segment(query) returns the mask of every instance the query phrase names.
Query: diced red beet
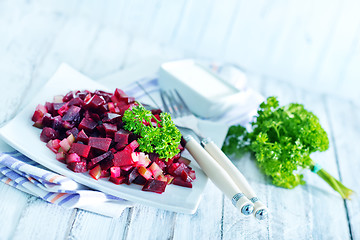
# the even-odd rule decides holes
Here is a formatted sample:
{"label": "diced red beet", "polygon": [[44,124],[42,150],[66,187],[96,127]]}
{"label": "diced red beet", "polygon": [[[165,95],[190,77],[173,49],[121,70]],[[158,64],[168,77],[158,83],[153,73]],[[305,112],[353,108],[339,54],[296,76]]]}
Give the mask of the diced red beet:
{"label": "diced red beet", "polygon": [[[161,109],[152,109],[151,111],[153,115],[158,115],[163,112],[162,111]],[[159,118],[158,120],[160,120]]]}
{"label": "diced red beet", "polygon": [[42,125],[45,127],[52,127],[53,125],[54,118],[52,117],[50,113],[45,113],[42,119]]}
{"label": "diced red beet", "polygon": [[148,180],[141,175],[137,176],[134,180],[133,183],[140,185],[144,185],[146,182]]}
{"label": "diced red beet", "polygon": [[183,170],[180,177],[183,178],[181,179],[187,182],[192,182],[193,180],[189,175],[187,171]]}
{"label": "diced red beet", "polygon": [[163,162],[165,161],[163,161],[159,159],[154,162],[162,169],[163,172],[165,170],[166,166],[167,165]]}
{"label": "diced red beet", "polygon": [[66,103],[57,111],[60,116],[62,116],[67,112],[69,108],[67,103]]}
{"label": "diced red beet", "polygon": [[152,178],[152,175],[151,170],[150,172],[147,168],[143,167],[139,167],[138,170],[139,174],[143,176],[144,178],[148,180],[148,179]]}
{"label": "diced red beet", "polygon": [[106,136],[105,129],[103,125],[101,124],[102,125],[98,125],[96,128],[99,134],[100,134],[99,137],[105,138]]}
{"label": "diced red beet", "polygon": [[110,168],[110,173],[111,177],[118,178],[116,177],[120,177],[121,173],[121,171],[120,167],[114,167],[116,166]]}
{"label": "diced red beet", "polygon": [[[115,98],[111,98],[111,101],[112,99],[114,103],[115,102],[121,102],[130,103],[135,101],[136,100],[132,97],[130,97],[122,90],[117,88],[114,93]],[[115,100],[116,97],[116,101],[114,101]]]}
{"label": "diced red beet", "polygon": [[103,122],[108,123],[116,123],[120,121],[121,123],[121,117],[123,117],[119,114],[108,112],[109,113],[105,113],[103,118],[102,119]]}
{"label": "diced red beet", "polygon": [[97,166],[99,164],[94,164],[94,163],[90,161],[88,162],[87,163],[87,169],[90,170]]}
{"label": "diced red beet", "polygon": [[87,171],[87,169],[86,164],[87,163],[79,161],[81,162],[72,162],[67,165],[68,168],[73,171],[78,173],[82,173]]}
{"label": "diced red beet", "polygon": [[118,185],[126,182],[127,178],[126,180],[126,177],[122,176],[115,178],[110,176],[109,181],[113,182],[113,183]]}
{"label": "diced red beet", "polygon": [[192,184],[191,182],[187,182],[185,181],[180,177],[175,177],[172,182],[175,185],[181,186],[185,187],[192,188]]}
{"label": "diced red beet", "polygon": [[75,125],[76,124],[66,121],[62,121],[62,127],[65,129],[72,129]]}
{"label": "diced red beet", "polygon": [[80,130],[84,129],[86,131],[92,132],[95,128],[97,126],[97,122],[90,118],[83,118],[79,125],[78,129]]}
{"label": "diced red beet", "polygon": [[97,112],[101,114],[106,113],[108,111],[108,107],[107,104],[102,104],[104,105],[99,105],[101,106],[97,107]]}
{"label": "diced red beet", "polygon": [[70,153],[72,154],[68,154],[66,157],[66,161],[68,165],[69,164],[73,162],[80,162],[81,160],[80,156],[79,155],[75,153]]}
{"label": "diced red beet", "polygon": [[87,144],[88,142],[89,137],[87,136],[83,129],[78,133],[76,140],[77,138],[77,141],[79,141],[83,142]]}
{"label": "diced red beet", "polygon": [[188,173],[189,177],[193,180],[197,179],[196,178],[196,174],[194,170],[190,170]]}
{"label": "diced red beet", "polygon": [[153,162],[148,169],[149,169],[154,177],[155,178],[156,178],[163,173],[162,169],[154,162]]}
{"label": "diced red beet", "polygon": [[128,165],[126,166],[122,166],[120,167],[122,171],[123,170],[124,172],[128,172],[134,168],[132,165]]}
{"label": "diced red beet", "polygon": [[96,180],[98,180],[100,178],[101,174],[101,169],[100,165],[97,165],[97,166],[93,168],[89,171],[89,175],[91,176]]}
{"label": "diced red beet", "polygon": [[101,169],[106,170],[110,169],[113,165],[114,167],[113,160],[113,155],[110,156],[99,163],[101,167]]}
{"label": "diced red beet", "polygon": [[133,168],[129,173],[126,178],[126,182],[127,184],[131,184],[139,175],[137,168]]}
{"label": "diced red beet", "polygon": [[172,175],[175,175],[174,172],[178,167],[180,164],[181,163],[172,163],[168,168],[168,173]]}
{"label": "diced red beet", "polygon": [[74,92],[72,91],[69,92],[64,96],[62,100],[64,101],[62,102],[67,102],[71,100],[71,98],[72,100],[74,96]]}
{"label": "diced red beet", "polygon": [[79,130],[75,127],[71,129],[66,131],[66,135],[69,136],[71,133],[75,138],[76,140],[79,133]]}
{"label": "diced red beet", "polygon": [[84,99],[83,99],[85,103],[89,102],[92,96],[93,95],[89,92],[85,97]]}
{"label": "diced red beet", "polygon": [[57,131],[51,128],[47,127],[44,127],[42,131],[40,136],[40,140],[47,143],[50,140],[58,138],[59,134]]}
{"label": "diced red beet", "polygon": [[171,184],[174,178],[174,177],[169,174],[166,174],[165,176],[167,180],[167,184]]}
{"label": "diced red beet", "polygon": [[91,159],[91,162],[94,164],[98,164],[96,163],[100,162],[108,157],[112,154],[111,151],[109,151],[96,157]]}
{"label": "diced red beet", "polygon": [[118,107],[119,109],[117,112],[121,114],[122,116],[126,110],[130,109],[135,105],[133,104],[128,104]]}
{"label": "diced red beet", "polygon": [[119,167],[123,166],[132,165],[134,164],[134,162],[131,156],[131,151],[125,148],[125,149],[114,154],[114,158],[113,160],[114,166],[119,166]]}
{"label": "diced red beet", "polygon": [[52,127],[53,129],[58,130],[62,129],[62,125],[63,127],[61,116],[55,116],[53,119],[53,123]]}
{"label": "diced red beet", "polygon": [[115,132],[117,132],[117,126],[114,124],[107,123],[103,123],[104,129],[107,137],[114,137]]}
{"label": "diced red beet", "polygon": [[110,177],[110,175],[109,171],[105,170],[101,170],[101,173],[100,178],[105,178]]}
{"label": "diced red beet", "polygon": [[138,167],[147,167],[151,162],[151,161],[145,153],[141,152],[132,152],[131,154],[132,160],[135,162],[135,166]]}
{"label": "diced red beet", "polygon": [[64,163],[66,163],[66,156],[64,152],[57,152],[56,155],[56,159],[61,162]]}
{"label": "diced red beet", "polygon": [[117,148],[124,148],[128,143],[129,135],[132,133],[123,129],[118,130],[120,131],[115,132],[114,137],[114,141],[119,144],[117,144]]}
{"label": "diced red beet", "polygon": [[170,159],[168,159],[168,162],[177,162],[178,158],[179,159],[181,155],[182,154],[178,153]]}
{"label": "diced red beet", "polygon": [[118,99],[120,100],[121,98],[129,96],[121,89],[117,88],[116,88],[113,95]]}
{"label": "diced red beet", "polygon": [[44,106],[40,104],[38,104],[32,117],[32,121],[36,122],[37,121],[41,119],[44,115],[44,114],[48,112],[45,106]]}
{"label": "diced red beet", "polygon": [[75,142],[75,138],[73,134],[69,134],[71,135],[67,136],[67,138],[66,138],[70,146]]}
{"label": "diced red beet", "polygon": [[107,103],[108,102],[112,100],[110,99],[112,95],[111,93],[99,90],[97,90],[93,93],[95,94],[103,97]]}
{"label": "diced red beet", "polygon": [[70,106],[69,108],[63,116],[62,119],[64,121],[70,121],[79,120],[80,118],[80,114],[81,108],[77,106],[73,105],[74,106]]}
{"label": "diced red beet", "polygon": [[178,148],[180,151],[181,153],[184,149],[184,148],[180,143],[178,147]]}
{"label": "diced red beet", "polygon": [[93,95],[92,98],[87,101],[85,106],[88,108],[96,108],[106,103],[103,97],[97,95]]}
{"label": "diced red beet", "polygon": [[60,140],[58,139],[52,139],[54,140],[49,140],[47,144],[46,145],[47,147],[55,153],[57,153],[60,147],[59,142],[60,144]]}
{"label": "diced red beet", "polygon": [[174,158],[170,158],[172,159],[162,159],[167,166],[171,166],[173,162]]}
{"label": "diced red beet", "polygon": [[76,93],[76,96],[83,100],[84,100],[86,96],[90,93],[88,90],[82,90],[84,91],[80,91]]}
{"label": "diced red beet", "polygon": [[69,153],[75,153],[82,157],[87,158],[89,154],[91,148],[90,146],[79,143],[73,143],[70,148]]}
{"label": "diced red beet", "polygon": [[95,149],[100,150],[104,152],[108,151],[109,148],[112,140],[111,138],[107,138],[93,137],[89,137],[88,145]]}
{"label": "diced red beet", "polygon": [[183,157],[180,157],[178,160],[179,163],[183,163],[187,166],[192,162],[188,159]]}
{"label": "diced red beet", "polygon": [[144,185],[142,189],[144,191],[148,191],[157,193],[161,193],[164,192],[167,185],[167,183],[165,182],[153,179],[149,179]]}
{"label": "diced red beet", "polygon": [[127,148],[125,149],[128,149],[132,151],[133,151],[137,150],[135,149],[139,147],[139,143],[135,140],[133,141],[125,147]]}
{"label": "diced red beet", "polygon": [[187,166],[183,163],[180,163],[179,165],[174,171],[172,175],[177,176],[181,176],[182,172],[185,170],[187,170]]}
{"label": "diced red beet", "polygon": [[74,106],[72,105],[77,106],[81,107],[84,106],[85,102],[79,97],[78,97],[71,99],[68,104],[68,106]]}
{"label": "diced red beet", "polygon": [[115,104],[113,102],[109,102],[108,104],[108,108],[110,112],[111,113],[115,113],[116,112],[115,108]]}
{"label": "diced red beet", "polygon": [[155,153],[150,153],[148,154],[151,161],[158,161],[159,159],[159,155]]}
{"label": "diced red beet", "polygon": [[167,177],[166,177],[162,174],[160,174],[160,175],[156,177],[156,181],[157,180],[163,181],[167,183]]}
{"label": "diced red beet", "polygon": [[47,102],[45,104],[46,110],[47,108],[48,113],[53,114],[54,110],[54,106],[53,103]]}
{"label": "diced red beet", "polygon": [[53,109],[54,113],[58,114],[59,109],[65,105],[67,103],[62,102],[58,103],[54,102],[53,105]]}
{"label": "diced red beet", "polygon": [[67,139],[65,138],[62,140],[61,140],[59,144],[64,151],[67,152],[70,150],[71,146]]}

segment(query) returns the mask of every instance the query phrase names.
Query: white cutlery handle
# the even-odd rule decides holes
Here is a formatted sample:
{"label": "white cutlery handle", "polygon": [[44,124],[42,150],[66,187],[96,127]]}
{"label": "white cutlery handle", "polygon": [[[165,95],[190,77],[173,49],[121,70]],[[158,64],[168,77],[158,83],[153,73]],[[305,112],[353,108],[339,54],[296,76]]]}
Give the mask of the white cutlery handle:
{"label": "white cutlery handle", "polygon": [[216,161],[204,150],[199,143],[194,140],[191,136],[185,136],[186,143],[185,147],[197,162],[201,168],[212,181],[228,198],[232,200],[233,205],[237,208],[241,210],[242,214],[249,215],[253,212],[253,204],[240,190],[235,184],[232,180]]}
{"label": "white cutlery handle", "polygon": [[263,220],[262,219],[266,218],[267,212],[267,207],[259,200],[254,191],[246,179],[243,175],[239,170],[222,151],[215,143],[208,138],[202,140],[202,143],[205,149],[227,173],[232,179],[238,187],[254,204],[254,213],[257,219]]}

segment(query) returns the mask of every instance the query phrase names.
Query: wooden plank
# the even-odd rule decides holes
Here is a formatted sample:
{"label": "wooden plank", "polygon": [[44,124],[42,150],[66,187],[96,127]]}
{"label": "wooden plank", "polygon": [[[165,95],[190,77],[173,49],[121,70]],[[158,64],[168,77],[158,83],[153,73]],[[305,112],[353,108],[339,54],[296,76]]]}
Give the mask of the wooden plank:
{"label": "wooden plank", "polygon": [[129,223],[128,230],[126,237],[126,239],[171,239],[173,229],[175,214],[171,212],[158,209],[146,206],[140,205],[136,205],[133,210],[131,219]]}
{"label": "wooden plank", "polygon": [[355,194],[352,198],[352,200],[346,200],[346,206],[347,206],[349,222],[351,229],[353,239],[360,239],[360,217],[359,212],[360,206],[360,202],[358,193],[360,192],[360,180],[358,176],[360,169],[358,162],[360,151],[356,144],[360,141],[360,137],[358,123],[360,119],[360,110],[359,106],[347,101],[336,98],[327,97],[325,100],[329,115],[331,127],[333,131],[332,139],[336,148],[337,163],[339,166],[339,170],[341,179],[344,184],[355,191]]}
{"label": "wooden plank", "polygon": [[127,225],[128,215],[130,210],[126,209],[118,219],[101,216],[97,214],[81,210],[78,210],[73,222],[69,233],[67,237],[69,239],[121,239],[125,232],[125,226]]}
{"label": "wooden plank", "polygon": [[128,48],[130,44],[130,39],[129,35],[121,32],[116,31],[115,27],[111,27],[101,26],[99,32],[91,46],[91,50],[86,54],[86,58],[85,63],[81,69],[86,75],[95,80],[103,76],[107,75],[120,69],[123,65]]}
{"label": "wooden plank", "polygon": [[16,189],[1,182],[0,185],[0,213],[1,217],[0,220],[1,238],[6,239],[10,239],[22,215],[23,210],[27,207],[27,203],[30,195],[24,193]]}
{"label": "wooden plank", "polygon": [[44,201],[35,197],[30,197],[27,206],[22,213],[20,221],[16,225],[15,232],[11,239],[63,239],[66,237],[69,221],[74,210],[72,209],[66,209],[57,205],[51,204]]}
{"label": "wooden plank", "polygon": [[220,191],[210,180],[205,189],[204,194],[201,201],[198,209],[196,213],[192,215],[184,214],[177,214],[173,225],[174,229],[173,237],[180,240],[185,239],[221,239],[222,235],[222,230],[223,225],[222,221],[223,209],[223,199],[224,197],[221,191]]}

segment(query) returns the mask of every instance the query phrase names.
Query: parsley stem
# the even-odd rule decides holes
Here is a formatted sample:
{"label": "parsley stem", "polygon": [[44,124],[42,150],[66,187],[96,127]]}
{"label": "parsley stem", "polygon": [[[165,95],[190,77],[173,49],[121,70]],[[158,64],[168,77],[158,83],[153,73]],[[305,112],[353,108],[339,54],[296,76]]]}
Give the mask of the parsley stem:
{"label": "parsley stem", "polygon": [[[350,199],[350,196],[353,192],[354,191],[350,189],[345,186],[339,181],[336,179],[330,174],[325,170],[322,167],[316,174],[329,184],[334,190],[340,194],[343,199]],[[313,168],[315,164],[314,163],[311,167],[311,169]]]}

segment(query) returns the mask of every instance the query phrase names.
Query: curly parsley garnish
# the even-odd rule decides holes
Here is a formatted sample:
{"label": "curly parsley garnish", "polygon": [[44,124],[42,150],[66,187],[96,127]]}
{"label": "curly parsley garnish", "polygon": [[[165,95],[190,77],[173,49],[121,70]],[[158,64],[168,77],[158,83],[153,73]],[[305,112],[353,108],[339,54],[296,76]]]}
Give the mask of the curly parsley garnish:
{"label": "curly parsley garnish", "polygon": [[259,167],[262,169],[265,174],[271,177],[273,184],[282,187],[291,189],[301,184],[305,184],[303,177],[299,170],[308,168],[319,175],[323,179],[336,191],[344,198],[349,198],[353,191],[347,188],[323,169],[319,168],[314,171],[317,166],[314,161],[310,158],[310,154],[317,151],[321,152],[327,150],[329,146],[329,140],[327,134],[320,124],[319,119],[313,113],[306,110],[303,105],[294,103],[284,106],[280,106],[276,97],[269,97],[266,101],[261,104],[256,118],[252,123],[252,131],[248,132],[245,128],[239,125],[230,127],[224,146],[221,148],[228,154],[241,154],[247,151],[253,152]]}
{"label": "curly parsley garnish", "polygon": [[[171,118],[170,114],[163,112],[159,114],[160,120],[159,120],[148,110],[140,104],[139,105],[125,111],[122,119],[125,124],[124,129],[131,131],[141,136],[138,140],[140,150],[147,153],[156,152],[160,158],[169,159],[173,157],[181,151],[178,149],[181,139],[181,133],[176,127]],[[152,123],[157,122],[154,124]]]}

